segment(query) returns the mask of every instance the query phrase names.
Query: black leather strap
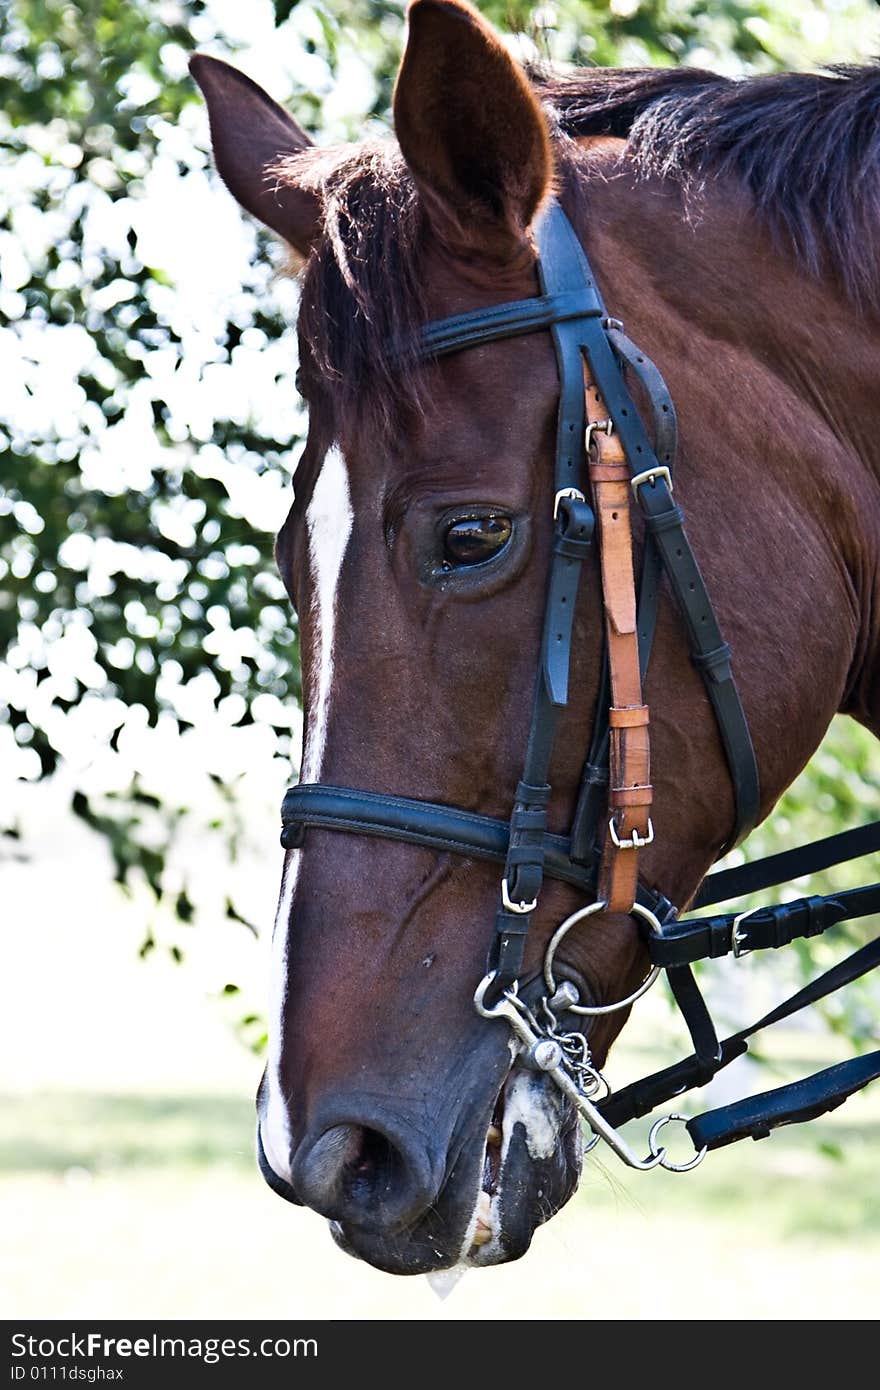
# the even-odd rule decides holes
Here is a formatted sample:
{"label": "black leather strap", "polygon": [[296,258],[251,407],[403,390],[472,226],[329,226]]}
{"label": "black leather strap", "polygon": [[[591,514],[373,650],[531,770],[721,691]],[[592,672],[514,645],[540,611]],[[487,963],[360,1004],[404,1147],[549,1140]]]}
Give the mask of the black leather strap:
{"label": "black leather strap", "polygon": [[880,1076],[880,1050],[838,1064],[804,1079],[699,1115],[687,1121],[686,1127],[697,1150],[704,1147],[711,1151],[747,1137],[758,1139],[768,1137],[773,1130],[785,1125],[807,1121],[838,1108],[850,1096]]}
{"label": "black leather strap", "polygon": [[662,938],[652,934],[646,939],[653,964],[669,968],[704,959],[718,959],[734,951],[739,956],[757,950],[778,949],[794,940],[816,936],[842,921],[856,919],[880,911],[880,883],[829,895],[817,895],[758,909],[747,915],[728,914],[698,919],[685,919],[672,924]]}
{"label": "black leather strap", "polygon": [[604,311],[598,293],[590,282],[584,283],[583,278],[577,287],[458,315],[424,325],[419,338],[419,352],[422,357],[434,358],[501,339],[541,330],[572,320],[582,319],[586,316],[600,316]]}
{"label": "black leather strap", "polygon": [[729,869],[714,872],[705,879],[693,902],[695,909],[754,893],[810,875],[880,850],[880,820],[789,850]]}
{"label": "black leather strap", "polygon": [[647,395],[651,408],[654,427],[654,454],[661,465],[672,468],[675,460],[677,448],[677,418],[674,404],[663,377],[651,359],[619,328],[611,326],[606,322],[606,333],[615,353],[639,380]]}
{"label": "black leather strap", "polygon": [[667,979],[674,998],[684,1019],[692,1041],[696,1058],[702,1066],[716,1065],[721,1059],[721,1049],[713,1021],[689,965],[678,965],[667,969]]}
{"label": "black leather strap", "polygon": [[[509,988],[521,975],[531,907],[537,903],[546,867],[542,836],[545,830],[549,772],[559,714],[568,702],[573,626],[582,567],[592,543],[595,519],[585,495],[584,458],[585,405],[580,346],[586,323],[584,315],[556,315],[549,322],[559,371],[559,397],[554,474],[554,534],[541,647],[523,775],[515,797],[504,874],[508,901],[498,904],[495,935],[487,964],[495,973],[493,992]],[[551,202],[535,232],[539,250],[538,277],[546,304],[577,303],[576,287],[585,285],[592,313],[603,310],[585,256],[560,206]]]}
{"label": "black leather strap", "polygon": [[[436,803],[385,795],[364,790],[303,783],[289,788],[283,800],[281,845],[287,849],[300,847],[309,826],[338,832],[391,839],[483,861],[505,863],[511,829],[508,822]],[[597,862],[587,865],[572,862],[568,838],[545,832],[543,839],[543,863],[545,875],[575,887],[591,899],[594,895]],[[675,910],[663,895],[640,884],[638,901],[665,922]]]}
{"label": "black leather strap", "polygon": [[790,1017],[849,984],[880,965],[880,937],[832,967],[751,1025],[730,1036],[721,1043],[718,1062],[714,1065],[694,1054],[681,1061],[637,1081],[601,1102],[599,1108],[606,1119],[617,1129],[634,1118],[648,1114],[669,1100],[708,1083],[717,1073],[748,1050],[748,1040],[767,1028]]}

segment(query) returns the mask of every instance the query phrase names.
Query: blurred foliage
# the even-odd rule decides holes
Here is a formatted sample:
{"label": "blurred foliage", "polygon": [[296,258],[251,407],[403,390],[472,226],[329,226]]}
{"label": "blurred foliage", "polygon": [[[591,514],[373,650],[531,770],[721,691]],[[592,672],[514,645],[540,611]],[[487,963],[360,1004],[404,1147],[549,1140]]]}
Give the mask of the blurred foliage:
{"label": "blurred foliage", "polygon": [[[0,0],[0,371],[0,650],[0,767],[27,783],[62,775],[72,810],[106,839],[121,884],[146,884],[158,908],[184,927],[202,916],[195,892],[171,851],[200,804],[198,830],[215,864],[228,864],[246,830],[241,788],[255,760],[275,761],[279,790],[299,738],[296,628],[272,562],[272,537],[283,519],[304,424],[295,393],[294,286],[279,277],[279,249],[239,216],[210,174],[205,113],[185,66],[194,47],[231,56],[263,80],[323,142],[385,127],[403,32],[404,0],[254,0],[245,7],[228,0]],[[537,6],[521,0],[485,0],[481,7],[521,55],[566,63],[707,65],[732,74],[869,57],[877,45],[877,9],[865,0],[768,2],[731,0],[566,0]],[[781,805],[775,821],[752,837],[750,856],[880,814],[875,744],[859,730],[840,724]],[[227,281],[214,290],[200,282],[199,237],[230,251]],[[3,800],[6,835],[19,835],[17,800]],[[223,911],[235,922],[247,916],[228,896]]]}

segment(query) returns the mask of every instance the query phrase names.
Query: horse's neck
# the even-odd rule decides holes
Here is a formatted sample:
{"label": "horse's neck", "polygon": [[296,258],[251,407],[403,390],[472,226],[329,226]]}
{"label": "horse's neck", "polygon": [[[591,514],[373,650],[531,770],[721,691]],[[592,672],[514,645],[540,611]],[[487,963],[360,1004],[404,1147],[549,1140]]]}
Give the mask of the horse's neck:
{"label": "horse's neck", "polygon": [[[723,488],[742,488],[759,502],[763,472],[786,502],[793,494],[830,542],[845,570],[846,612],[829,612],[829,621],[846,622],[853,630],[841,708],[880,733],[880,314],[859,313],[838,286],[809,278],[790,255],[776,249],[743,200],[722,187],[684,222],[678,192],[619,180],[596,192],[593,234],[597,273],[605,285],[610,312],[628,316],[628,330],[658,356],[683,409],[683,440],[705,430],[697,453],[708,470],[724,444],[735,455]],[[794,556],[791,584],[807,584],[811,555]],[[705,417],[707,402],[723,423],[723,440]],[[689,428],[688,405],[698,427]],[[766,602],[782,601],[767,593]]]}

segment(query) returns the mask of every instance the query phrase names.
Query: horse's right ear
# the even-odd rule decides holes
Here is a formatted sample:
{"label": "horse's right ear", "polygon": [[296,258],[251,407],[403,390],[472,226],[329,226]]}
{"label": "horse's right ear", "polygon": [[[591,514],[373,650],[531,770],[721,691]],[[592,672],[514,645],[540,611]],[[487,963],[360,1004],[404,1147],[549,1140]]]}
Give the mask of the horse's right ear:
{"label": "horse's right ear", "polygon": [[209,114],[212,143],[217,168],[227,186],[243,208],[283,237],[302,256],[307,255],[320,226],[320,205],[314,192],[280,180],[271,171],[282,159],[307,149],[312,143],[307,133],[256,83],[226,62],[198,53],[190,59],[190,72],[205,96]]}
{"label": "horse's right ear", "polygon": [[394,94],[394,124],[400,147],[424,197],[430,221],[445,241],[505,258],[525,245],[527,231],[551,185],[553,169],[547,121],[528,80],[489,25],[467,0],[411,0],[408,12],[408,39]]}

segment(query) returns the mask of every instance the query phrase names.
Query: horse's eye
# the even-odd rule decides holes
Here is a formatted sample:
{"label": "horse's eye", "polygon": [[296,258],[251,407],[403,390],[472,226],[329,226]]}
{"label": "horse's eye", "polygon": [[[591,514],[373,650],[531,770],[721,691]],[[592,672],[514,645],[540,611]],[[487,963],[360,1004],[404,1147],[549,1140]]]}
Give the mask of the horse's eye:
{"label": "horse's eye", "polygon": [[448,566],[463,566],[474,565],[492,558],[506,545],[511,536],[512,526],[510,519],[502,516],[486,516],[462,519],[451,524],[445,532],[444,543],[444,560]]}

